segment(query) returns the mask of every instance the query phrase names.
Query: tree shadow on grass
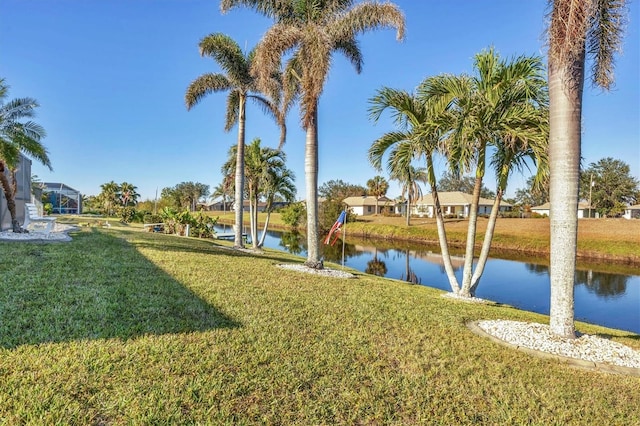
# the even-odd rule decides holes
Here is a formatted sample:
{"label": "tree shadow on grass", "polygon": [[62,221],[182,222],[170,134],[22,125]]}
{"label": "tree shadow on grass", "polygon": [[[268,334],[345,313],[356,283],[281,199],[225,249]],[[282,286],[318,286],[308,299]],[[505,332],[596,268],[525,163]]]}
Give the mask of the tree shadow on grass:
{"label": "tree shadow on grass", "polygon": [[[258,256],[262,259],[268,259],[277,262],[284,263],[293,261],[285,253],[281,256],[276,253],[267,252],[263,252],[256,254],[246,251],[237,250],[232,247],[219,244],[213,240],[207,239],[195,240],[171,235],[155,234],[147,233],[148,237],[141,241],[136,241],[136,246],[145,249],[186,253],[221,255],[236,257]],[[245,247],[250,251],[250,244]],[[301,258],[300,261],[305,260]]]}
{"label": "tree shadow on grass", "polygon": [[4,260],[0,265],[0,347],[11,349],[21,345],[33,345],[48,342],[62,342],[74,340],[115,338],[128,339],[150,334],[184,333],[236,327],[241,325],[218,310],[139,253],[134,245],[111,233],[91,231],[77,234],[72,242],[63,244],[42,244],[34,243],[14,244],[0,243],[0,257]]}

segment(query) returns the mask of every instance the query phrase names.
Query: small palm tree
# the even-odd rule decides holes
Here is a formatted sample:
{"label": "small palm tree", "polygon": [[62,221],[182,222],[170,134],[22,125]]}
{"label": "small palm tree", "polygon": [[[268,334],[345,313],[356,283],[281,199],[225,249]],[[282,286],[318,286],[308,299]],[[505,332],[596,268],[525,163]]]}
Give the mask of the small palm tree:
{"label": "small palm tree", "polygon": [[[283,151],[268,147],[262,147],[260,139],[256,138],[247,147],[245,151],[245,169],[244,174],[246,178],[245,187],[245,191],[248,195],[249,202],[251,237],[253,248],[259,248],[259,242],[257,233],[258,223],[258,202],[263,195],[267,195],[267,190],[268,182],[272,175],[285,169],[285,155]],[[223,166],[223,173],[228,174],[234,171],[235,163],[236,148],[234,145],[229,152],[229,158]]]}
{"label": "small palm tree", "polygon": [[[294,202],[296,193],[295,178],[295,174],[290,170],[284,167],[284,162],[271,167],[264,178],[262,191],[266,201],[265,211],[267,213],[263,230],[260,240],[257,247],[262,247],[266,236],[270,220],[270,216],[273,209],[273,204],[277,196],[289,203]],[[282,159],[285,160],[284,153],[282,153]]]}
{"label": "small palm tree", "polygon": [[398,130],[387,133],[375,141],[369,149],[369,160],[376,169],[381,170],[383,157],[389,152],[387,164],[391,176],[402,176],[410,179],[407,175],[411,170],[411,163],[414,159],[425,158],[426,168],[426,181],[429,183],[435,206],[435,213],[440,246],[443,262],[449,283],[456,294],[460,291],[449,253],[443,214],[439,200],[434,167],[434,156],[438,151],[441,134],[437,126],[433,125],[444,113],[444,104],[437,101],[425,102],[413,94],[405,91],[382,87],[370,101],[369,117],[376,123],[384,111],[389,110]]}
{"label": "small palm tree", "polygon": [[401,187],[401,196],[403,200],[406,195],[407,202],[406,221],[406,225],[410,227],[410,219],[412,202],[422,196],[422,190],[419,183],[427,183],[428,179],[427,175],[426,168],[409,165],[407,166],[398,166],[398,168],[390,171],[390,177],[400,183]]}
{"label": "small palm tree", "polygon": [[110,182],[100,185],[101,189],[101,193],[98,196],[104,209],[104,210],[108,217],[113,216],[113,210],[115,206],[120,204],[121,197],[121,193],[120,186],[114,181],[110,181]]}
{"label": "small palm tree", "polygon": [[[29,98],[18,98],[5,103],[8,92],[8,88],[4,79],[0,79],[0,183],[6,199],[11,218],[13,232],[19,233],[23,231],[17,219],[15,196],[17,189],[17,184],[14,174],[15,170],[19,163],[21,154],[23,153],[37,160],[50,169],[51,165],[47,152],[41,141],[45,136],[45,131],[41,126],[31,120],[23,121],[20,120],[32,118],[35,114],[35,110],[39,105],[35,99]],[[9,172],[12,181],[10,181],[7,172]]]}
{"label": "small palm tree", "polygon": [[585,59],[589,57],[593,60],[592,81],[606,90],[613,84],[614,54],[621,49],[623,29],[627,12],[624,0],[597,1],[593,0],[550,0],[549,41],[548,64],[550,105],[549,158],[550,180],[550,224],[551,228],[550,249],[551,266],[550,271],[551,290],[550,301],[550,329],[557,335],[568,338],[575,338],[574,315],[574,291],[577,236],[577,215],[581,138],[581,122],[582,98],[585,75]]}
{"label": "small palm tree", "polygon": [[[265,34],[256,51],[254,70],[258,77],[261,87],[269,87],[273,73],[280,69],[283,55],[292,53],[285,69],[285,82],[293,78],[298,84],[285,84],[285,88],[297,87],[300,92],[302,127],[306,130],[305,163],[308,250],[306,265],[315,268],[323,268],[320,256],[318,230],[318,102],[329,72],[334,52],[341,52],[355,66],[357,73],[361,71],[363,59],[356,36],[369,30],[380,28],[396,28],[398,40],[403,38],[405,22],[403,15],[397,6],[391,3],[380,3],[368,1],[354,5],[352,1],[334,0],[221,0],[221,10],[225,12],[237,6],[247,6],[272,19],[276,22]],[[293,96],[284,96],[287,100]]]}
{"label": "small palm tree", "polygon": [[379,212],[378,203],[378,199],[386,194],[388,190],[389,185],[385,178],[379,175],[378,175],[373,178],[368,180],[366,184],[369,192],[372,195],[376,198],[376,206],[375,213],[378,214]]}
{"label": "small palm tree", "polygon": [[[280,95],[276,88],[269,93],[271,100],[258,90],[255,79],[251,76],[250,72],[255,56],[255,50],[245,55],[237,43],[227,35],[219,33],[209,35],[202,39],[199,45],[201,55],[212,57],[226,73],[208,73],[199,77],[190,84],[185,95],[185,101],[188,111],[208,94],[218,92],[228,92],[225,127],[225,131],[230,131],[234,125],[238,123],[238,131],[236,156],[235,197],[235,231],[234,246],[243,247],[242,232],[244,173],[245,130],[246,121],[245,110],[247,98],[255,101],[265,112],[274,117],[281,128],[281,145],[284,141],[286,131],[284,121],[284,113],[278,109],[278,102]],[[273,79],[276,71],[269,76]],[[270,84],[271,89],[278,85]]]}
{"label": "small palm tree", "polygon": [[120,191],[120,196],[123,207],[134,206],[137,204],[138,199],[140,195],[137,191],[137,187],[133,184],[126,182],[122,182],[119,187]]}
{"label": "small palm tree", "polygon": [[233,192],[233,178],[231,175],[223,176],[223,181],[215,187],[211,195],[212,202],[216,197],[221,197],[223,204],[223,210],[226,214],[226,208],[229,195]]}

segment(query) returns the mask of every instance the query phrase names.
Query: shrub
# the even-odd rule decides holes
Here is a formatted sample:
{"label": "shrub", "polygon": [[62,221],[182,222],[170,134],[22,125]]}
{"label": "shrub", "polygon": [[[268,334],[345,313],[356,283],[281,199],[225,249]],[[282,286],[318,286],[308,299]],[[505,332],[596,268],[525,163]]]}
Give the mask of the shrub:
{"label": "shrub", "polygon": [[162,223],[163,219],[161,215],[157,214],[153,214],[149,212],[143,212],[143,223]]}
{"label": "shrub", "polygon": [[540,218],[546,218],[549,216],[546,214],[541,214],[533,212],[530,217],[533,218],[539,219]]}
{"label": "shrub", "polygon": [[120,211],[121,222],[125,223],[129,223],[132,222],[136,215],[136,211],[134,207],[127,206],[121,208]]}
{"label": "shrub", "polygon": [[304,217],[306,216],[306,208],[303,202],[299,202],[297,203],[293,203],[281,209],[281,217],[283,222],[288,225],[294,230],[297,230]]}
{"label": "shrub", "polygon": [[[326,232],[331,229],[331,228],[338,218],[341,213],[344,209],[344,206],[341,201],[328,200],[324,202],[319,210],[318,227],[319,232],[322,233]],[[357,216],[349,209],[347,212],[347,223],[355,222]]]}

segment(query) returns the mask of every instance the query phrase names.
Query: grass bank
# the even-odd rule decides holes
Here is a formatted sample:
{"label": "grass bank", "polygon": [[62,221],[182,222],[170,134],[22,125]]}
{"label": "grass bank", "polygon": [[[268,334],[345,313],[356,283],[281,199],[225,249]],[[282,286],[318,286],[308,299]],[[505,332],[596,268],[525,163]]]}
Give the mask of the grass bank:
{"label": "grass bank", "polygon": [[[472,424],[640,424],[638,378],[572,369],[555,361],[541,359],[495,344],[470,332],[464,323],[478,319],[509,319],[545,322],[544,316],[496,305],[470,305],[442,298],[438,290],[358,273],[355,280],[317,277],[278,268],[278,263],[302,261],[280,252],[267,250],[260,256],[229,250],[229,244],[148,233],[115,226],[109,229],[84,227],[67,243],[0,242],[2,285],[0,296],[0,419],[9,424]],[[614,340],[640,349],[639,335],[578,323],[581,332],[610,334]]]}
{"label": "grass bank", "polygon": [[[578,258],[587,261],[612,262],[640,266],[640,220],[612,219],[580,219],[578,223]],[[502,218],[497,221],[491,249],[495,252],[509,252],[549,257],[549,218],[537,219],[508,219]],[[348,234],[357,237],[438,244],[438,237],[435,219],[421,218],[413,218],[410,226],[406,226],[404,218],[378,216],[360,217],[356,222],[348,224]],[[447,219],[446,224],[447,237],[452,248],[463,248],[466,244],[467,220]],[[487,222],[486,218],[479,218],[476,242],[477,255],[481,247]],[[272,214],[271,224],[273,228],[286,228],[278,214]],[[234,220],[233,214],[219,215],[221,222],[231,224]],[[260,214],[260,220],[264,222],[264,216]]]}

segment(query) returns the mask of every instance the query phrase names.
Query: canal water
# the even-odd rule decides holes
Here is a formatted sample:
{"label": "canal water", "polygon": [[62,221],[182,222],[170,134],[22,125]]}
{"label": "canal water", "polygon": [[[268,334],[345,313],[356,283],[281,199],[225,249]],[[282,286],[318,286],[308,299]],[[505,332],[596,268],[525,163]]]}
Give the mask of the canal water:
{"label": "canal water", "polygon": [[[628,331],[640,334],[640,269],[621,266],[586,264],[578,264],[577,268],[574,300],[576,320]],[[439,247],[383,241],[372,241],[347,237],[344,247],[344,265],[357,270],[389,278],[402,280],[412,284],[423,285],[451,291],[439,253]],[[477,297],[513,306],[520,309],[549,315],[550,291],[549,269],[546,259],[526,257],[518,259],[494,258],[489,259],[476,292]],[[289,232],[268,231],[264,247],[280,250],[306,258],[306,236]],[[343,242],[339,239],[334,246],[322,246],[325,261],[341,264],[343,257]],[[453,255],[453,263],[456,276],[461,280],[463,258]],[[216,226],[216,232],[231,232],[230,227]]]}

